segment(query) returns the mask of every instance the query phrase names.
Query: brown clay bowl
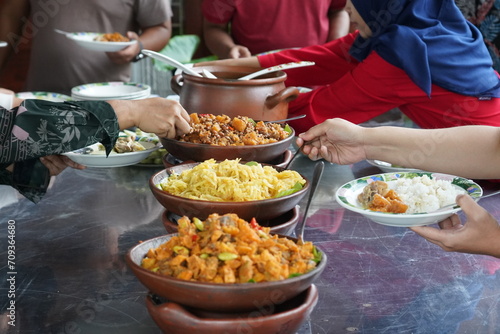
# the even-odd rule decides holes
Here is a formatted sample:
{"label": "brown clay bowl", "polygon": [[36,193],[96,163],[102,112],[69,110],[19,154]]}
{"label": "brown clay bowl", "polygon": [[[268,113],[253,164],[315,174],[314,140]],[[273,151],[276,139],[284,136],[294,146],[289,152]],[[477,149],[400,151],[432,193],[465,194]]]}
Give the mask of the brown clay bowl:
{"label": "brown clay bowl", "polygon": [[[176,278],[159,274],[143,268],[140,265],[143,258],[151,248],[156,248],[167,241],[176,234],[169,234],[144,241],[130,249],[126,256],[127,264],[138,279],[148,290],[157,295],[179,304],[197,309],[215,312],[233,313],[238,312],[250,312],[260,308],[273,306],[287,301],[308,289],[326,267],[327,258],[325,253],[318,248],[322,253],[322,258],[315,268],[306,274],[278,281],[255,283],[221,284],[181,280]],[[297,241],[295,238],[287,237],[288,238]]]}
{"label": "brown clay bowl", "polygon": [[[262,200],[238,202],[221,202],[190,199],[173,195],[160,189],[156,186],[165,178],[174,172],[179,174],[194,167],[200,163],[187,163],[185,164],[177,165],[155,173],[149,180],[149,185],[156,199],[169,211],[181,216],[196,217],[203,220],[213,213],[224,214],[231,213],[235,213],[241,218],[250,221],[253,217],[258,221],[272,219],[281,215],[293,209],[302,199],[310,188],[310,181],[302,175],[306,182],[302,189],[290,195],[281,197]],[[272,166],[280,172],[283,168]]]}
{"label": "brown clay bowl", "polygon": [[199,162],[207,160],[212,158],[218,161],[222,161],[227,159],[231,160],[239,158],[244,161],[253,161],[267,163],[281,156],[290,146],[294,139],[295,132],[292,128],[292,133],[286,138],[280,141],[274,143],[258,145],[224,146],[218,146],[214,145],[184,142],[175,139],[165,138],[160,138],[161,143],[168,152],[177,158],[184,161],[189,160]]}
{"label": "brown clay bowl", "polygon": [[[275,166],[284,168],[290,161],[293,155],[292,151],[288,149],[282,154],[282,155],[270,161],[269,161],[265,163],[273,165]],[[190,160],[184,161],[179,159],[173,155],[169,153],[168,153],[164,155],[163,155],[162,159],[163,165],[167,168],[177,165],[187,163],[192,163],[196,161]]]}
{"label": "brown clay bowl", "polygon": [[[272,219],[258,221],[259,225],[266,227],[270,227],[270,232],[276,234],[286,235],[290,235],[293,233],[298,221],[299,217],[299,207],[297,204],[293,209],[279,216]],[[162,215],[162,221],[165,228],[168,233],[177,233],[178,229],[177,221],[180,217],[180,216],[169,212],[168,210],[165,210]]]}
{"label": "brown clay bowl", "polygon": [[249,333],[249,329],[256,333],[263,334],[275,334],[280,333],[284,334],[295,333],[311,313],[318,300],[318,289],[313,283],[310,287],[295,297],[271,309],[267,307],[247,313],[226,314],[222,313],[200,312],[184,306],[164,300],[160,297],[149,294],[146,300],[147,309],[154,321],[165,333],[174,334],[196,333],[205,334],[216,334],[223,333],[228,334]]}

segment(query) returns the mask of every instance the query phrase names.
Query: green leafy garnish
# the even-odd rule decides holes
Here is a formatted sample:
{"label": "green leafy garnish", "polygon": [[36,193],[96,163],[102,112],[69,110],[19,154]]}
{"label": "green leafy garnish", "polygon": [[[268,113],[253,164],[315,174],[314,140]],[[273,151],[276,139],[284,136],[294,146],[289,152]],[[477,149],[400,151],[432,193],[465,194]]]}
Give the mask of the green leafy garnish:
{"label": "green leafy garnish", "polygon": [[288,133],[289,135],[293,132],[292,131],[291,127],[287,124],[285,124],[284,131]]}
{"label": "green leafy garnish", "polygon": [[293,273],[289,275],[288,278],[291,278],[300,276],[303,274],[297,273]]}
{"label": "green leafy garnish", "polygon": [[255,126],[257,124],[252,118],[248,117],[248,121],[254,125]]}
{"label": "green leafy garnish", "polygon": [[255,280],[253,279],[251,279],[246,282],[250,283],[255,283]]}
{"label": "green leafy garnish", "polygon": [[245,165],[250,166],[258,166],[259,164],[259,163],[254,161],[250,161],[250,162],[245,163]]}
{"label": "green leafy garnish", "polygon": [[314,256],[313,261],[317,263],[319,263],[321,261],[322,257],[322,253],[314,246],[313,249],[313,254]]}
{"label": "green leafy garnish", "polygon": [[276,198],[281,197],[287,196],[296,192],[302,189],[303,189],[303,185],[299,182],[296,182],[294,186],[290,189],[285,190],[281,191],[275,196]]}

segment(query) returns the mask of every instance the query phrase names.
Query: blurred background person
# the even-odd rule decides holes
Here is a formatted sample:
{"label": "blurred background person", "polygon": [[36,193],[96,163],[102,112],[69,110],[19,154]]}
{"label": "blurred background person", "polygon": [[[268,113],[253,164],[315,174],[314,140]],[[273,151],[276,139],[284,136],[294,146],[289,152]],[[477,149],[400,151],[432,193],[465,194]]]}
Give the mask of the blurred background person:
{"label": "blurred background person", "polygon": [[496,0],[454,0],[466,19],[476,26],[482,33],[484,40],[493,61],[493,67],[498,71],[500,71],[500,1]]}
{"label": "blurred background person", "polygon": [[248,57],[255,54],[281,49],[292,48],[325,43],[348,34],[350,25],[348,15],[344,8],[346,1],[342,0],[276,0],[254,1],[220,0],[203,0],[202,9],[204,17],[204,37],[207,48],[220,59]]}
{"label": "blurred background person", "polygon": [[[169,0],[109,0],[105,1],[89,0],[85,1],[69,0],[62,2],[51,0],[0,0],[0,39],[9,43],[9,47],[0,51],[0,69],[4,68],[10,56],[14,57],[25,44],[32,42],[27,80],[25,89],[29,91],[42,91],[55,92],[69,95],[72,88],[82,84],[98,82],[117,81],[130,81],[131,62],[140,59],[139,54],[142,48],[159,51],[167,44],[172,34],[171,23],[172,14]],[[118,52],[109,53],[87,50],[61,34],[56,33],[54,29],[72,32],[87,32],[110,33],[117,32],[139,42]]]}

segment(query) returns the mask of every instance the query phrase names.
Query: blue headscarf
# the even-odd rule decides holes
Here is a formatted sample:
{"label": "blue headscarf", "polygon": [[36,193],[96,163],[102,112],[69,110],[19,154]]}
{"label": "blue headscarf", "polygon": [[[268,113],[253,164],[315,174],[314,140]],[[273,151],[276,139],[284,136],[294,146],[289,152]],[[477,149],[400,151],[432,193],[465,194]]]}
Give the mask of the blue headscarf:
{"label": "blue headscarf", "polygon": [[432,83],[459,94],[483,98],[500,97],[500,80],[492,66],[492,61],[479,30],[465,19],[453,0],[351,0],[353,5],[372,31],[373,35],[366,39],[359,35],[350,50],[350,54],[360,61],[366,58],[372,51],[376,51],[384,60],[406,72],[415,84],[430,96]]}

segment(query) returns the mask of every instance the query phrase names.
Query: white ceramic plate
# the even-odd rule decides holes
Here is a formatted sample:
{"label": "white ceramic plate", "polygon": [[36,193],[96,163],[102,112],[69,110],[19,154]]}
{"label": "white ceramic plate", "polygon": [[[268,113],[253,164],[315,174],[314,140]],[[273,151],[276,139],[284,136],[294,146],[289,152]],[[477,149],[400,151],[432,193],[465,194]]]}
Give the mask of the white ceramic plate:
{"label": "white ceramic plate", "polygon": [[[133,165],[138,163],[150,155],[154,151],[160,147],[153,142],[140,142],[147,150],[127,153],[117,153],[113,151],[107,158],[105,152],[98,149],[99,143],[81,149],[66,153],[63,154],[67,156],[72,160],[88,167],[120,167]],[[85,153],[89,148],[94,150],[95,153]]]}
{"label": "white ceramic plate", "polygon": [[114,52],[119,51],[138,42],[134,40],[127,42],[106,42],[96,41],[93,39],[104,34],[100,33],[79,32],[74,32],[65,34],[67,38],[71,39],[81,46],[87,49],[95,51],[108,52]]}
{"label": "white ceramic plate", "polygon": [[402,227],[406,227],[428,225],[440,222],[454,213],[460,210],[460,208],[449,208],[429,213],[419,213],[411,214],[401,213],[399,214],[378,212],[363,208],[357,199],[358,196],[366,185],[377,180],[387,182],[390,188],[392,183],[401,178],[410,178],[426,175],[432,179],[440,179],[449,180],[454,186],[465,190],[471,197],[475,198],[482,195],[482,188],[476,183],[470,180],[446,174],[420,172],[422,173],[387,173],[368,176],[351,181],[345,184],[337,190],[336,195],[337,202],[346,209],[359,213],[375,222],[385,225]]}
{"label": "white ceramic plate", "polygon": [[382,170],[382,171],[387,173],[396,172],[423,172],[423,171],[419,169],[409,168],[404,167],[395,165],[392,164],[384,161],[378,160],[365,160],[371,165],[377,167]]}
{"label": "white ceramic plate", "polygon": [[15,94],[16,97],[23,99],[38,99],[51,101],[56,102],[72,101],[71,97],[63,94],[61,94],[50,92],[20,92]]}
{"label": "white ceramic plate", "polygon": [[151,86],[142,83],[122,82],[116,81],[118,82],[113,82],[91,83],[73,87],[71,93],[71,97],[77,100],[100,100],[123,99],[141,99],[149,97],[151,94]]}

